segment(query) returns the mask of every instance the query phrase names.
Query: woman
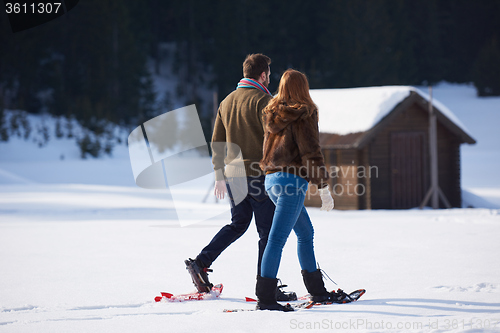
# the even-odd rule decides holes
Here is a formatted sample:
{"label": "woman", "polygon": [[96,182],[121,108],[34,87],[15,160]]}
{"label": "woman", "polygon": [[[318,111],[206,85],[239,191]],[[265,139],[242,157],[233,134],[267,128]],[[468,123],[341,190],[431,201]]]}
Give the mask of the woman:
{"label": "woman", "polygon": [[306,76],[298,71],[289,69],[283,75],[280,81],[278,93],[264,110],[265,135],[264,139],[263,158],[259,165],[266,174],[265,187],[276,208],[267,245],[264,252],[261,267],[261,275],[257,276],[256,293],[258,300],[257,309],[270,310],[294,311],[289,305],[284,306],[276,302],[277,275],[283,248],[292,229],[296,233],[298,241],[297,250],[305,286],[315,302],[335,302],[344,296],[334,292],[328,292],[325,288],[321,272],[317,269],[313,245],[313,227],[304,205],[304,201],[309,181],[318,187],[322,202],[321,210],[329,211],[333,209],[334,203],[327,184],[328,176],[319,144],[318,111],[309,94],[309,86]]}

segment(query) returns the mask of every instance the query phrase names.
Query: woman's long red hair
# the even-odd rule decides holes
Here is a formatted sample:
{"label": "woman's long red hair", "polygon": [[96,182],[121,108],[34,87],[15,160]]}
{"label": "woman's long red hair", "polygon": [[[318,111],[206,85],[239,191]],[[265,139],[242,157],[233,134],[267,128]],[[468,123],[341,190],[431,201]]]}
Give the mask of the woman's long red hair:
{"label": "woman's long red hair", "polygon": [[288,69],[283,74],[280,80],[278,91],[278,93],[269,103],[263,112],[267,113],[277,109],[280,104],[297,109],[305,106],[308,108],[310,115],[315,110],[317,110],[317,107],[311,98],[309,92],[309,84],[306,75],[296,70]]}

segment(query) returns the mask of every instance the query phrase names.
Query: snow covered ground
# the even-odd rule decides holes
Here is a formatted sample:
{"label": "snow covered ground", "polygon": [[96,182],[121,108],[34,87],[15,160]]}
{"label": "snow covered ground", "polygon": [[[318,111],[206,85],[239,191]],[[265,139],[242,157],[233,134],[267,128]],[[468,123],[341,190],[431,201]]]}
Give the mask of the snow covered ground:
{"label": "snow covered ground", "polygon": [[[462,182],[465,189],[464,197],[475,209],[380,211],[335,211],[327,213],[314,209],[309,209],[316,230],[315,243],[317,258],[322,268],[346,291],[366,287],[367,292],[358,303],[318,307],[293,313],[257,312],[222,313],[225,308],[253,308],[254,304],[244,302],[244,296],[254,296],[258,238],[253,226],[212,265],[211,282],[225,284],[220,299],[182,303],[155,303],[153,299],[162,291],[177,293],[188,292],[194,289],[183,263],[184,259],[195,256],[230,218],[229,212],[198,224],[181,228],[167,191],[142,189],[135,186],[126,147],[117,147],[112,158],[107,157],[97,160],[80,160],[65,140],[52,140],[43,149],[34,148],[32,143],[17,138],[0,146],[0,332],[283,332],[306,331],[398,332],[500,332],[500,268],[495,259],[500,251],[500,178],[496,171],[500,165],[500,135],[496,128],[500,122],[500,98],[476,98],[472,87],[461,85],[443,84],[434,89],[434,96],[452,110],[477,140],[479,144],[462,148]],[[295,237],[292,233],[284,251],[279,277],[300,295],[305,293],[296,254]],[[187,201],[183,208],[198,213],[218,205],[211,199],[205,204]],[[206,183],[190,192],[195,198],[203,197],[208,190]],[[332,282],[326,282],[329,289],[337,288]],[[65,160],[59,157],[64,148]]]}

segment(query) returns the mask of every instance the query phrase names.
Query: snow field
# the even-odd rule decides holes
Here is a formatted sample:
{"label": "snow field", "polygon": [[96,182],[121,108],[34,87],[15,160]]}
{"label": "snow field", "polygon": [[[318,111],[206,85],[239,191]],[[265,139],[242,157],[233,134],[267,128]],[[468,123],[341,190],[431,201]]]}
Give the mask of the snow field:
{"label": "snow field", "polygon": [[[183,263],[187,257],[193,257],[230,218],[228,213],[200,224],[182,228],[159,207],[165,193],[156,193],[156,200],[148,191],[104,186],[78,186],[88,199],[85,205],[56,209],[51,205],[37,205],[35,196],[26,196],[32,189],[27,185],[3,186],[1,194],[0,236],[1,296],[0,331],[13,332],[85,332],[90,330],[100,332],[172,331],[189,332],[202,330],[212,332],[251,332],[292,331],[319,322],[323,326],[356,323],[355,331],[372,331],[367,325],[371,323],[415,324],[418,331],[429,332],[436,319],[444,329],[446,320],[482,320],[499,321],[500,266],[493,264],[494,255],[499,252],[500,217],[498,210],[475,209],[390,211],[322,212],[317,209],[309,209],[315,228],[315,243],[317,258],[322,268],[346,291],[366,287],[367,292],[358,303],[315,308],[289,314],[264,312],[222,313],[224,308],[252,308],[254,304],[244,302],[244,296],[254,296],[257,238],[254,226],[239,240],[220,256],[212,267],[211,280],[215,283],[222,282],[225,287],[219,300],[178,303],[154,303],[153,298],[161,291],[180,293],[194,290]],[[296,238],[292,233],[284,251],[279,277],[299,294],[305,294],[296,254]],[[43,193],[52,201],[61,197],[61,185],[44,185]],[[72,185],[64,193],[69,202],[77,202],[80,194]],[[102,200],[130,205],[101,206]],[[5,210],[6,201],[15,208]],[[326,283],[330,290],[337,287],[330,282]],[[22,209],[33,204],[36,209]]]}
{"label": "snow field", "polygon": [[[201,223],[180,228],[175,208],[198,217],[227,203],[216,204],[211,194],[205,204],[200,202],[210,190],[208,184],[187,188],[182,202],[173,203],[167,191],[144,190],[135,186],[126,146],[116,146],[112,157],[80,161],[76,145],[66,139],[52,139],[40,149],[34,142],[14,137],[8,143],[0,143],[0,332],[304,332],[500,332],[500,267],[496,262],[500,247],[500,178],[497,171],[500,164],[500,133],[497,129],[500,118],[500,98],[476,98],[472,87],[465,85],[442,84],[434,88],[434,97],[450,109],[478,141],[478,145],[462,146],[462,181],[465,207],[472,205],[475,209],[382,211],[335,211],[327,213],[313,208],[308,209],[315,228],[315,247],[318,263],[338,285],[326,281],[328,289],[340,287],[348,292],[363,287],[368,291],[357,303],[318,307],[293,313],[255,312],[223,313],[226,308],[253,308],[255,304],[244,302],[244,296],[254,297],[258,237],[253,223],[245,235],[224,252],[212,266],[211,282],[225,284],[220,299],[179,303],[155,303],[153,298],[161,292],[183,293],[195,290],[183,262],[187,257],[195,257],[221,227],[230,221],[229,211]],[[296,252],[296,236],[292,233],[284,249],[279,277],[300,295],[305,293]]]}

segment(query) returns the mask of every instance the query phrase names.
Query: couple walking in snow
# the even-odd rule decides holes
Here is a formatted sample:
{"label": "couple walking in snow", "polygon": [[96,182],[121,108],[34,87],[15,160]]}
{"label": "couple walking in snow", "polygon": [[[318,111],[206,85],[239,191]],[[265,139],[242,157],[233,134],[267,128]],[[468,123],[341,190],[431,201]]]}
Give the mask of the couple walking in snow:
{"label": "couple walking in snow", "polygon": [[[195,259],[189,259],[185,262],[189,271],[197,275],[197,284],[199,291],[209,291],[211,287],[207,274],[211,265],[224,249],[247,231],[254,214],[259,238],[259,248],[256,289],[258,300],[257,309],[268,310],[293,311],[292,307],[279,304],[277,300],[294,300],[295,293],[284,293],[278,286],[277,274],[284,246],[292,230],[296,233],[298,257],[305,286],[315,302],[339,302],[345,294],[326,291],[321,271],[317,268],[313,244],[313,226],[304,206],[304,201],[309,182],[318,187],[322,203],[322,210],[330,211],[335,206],[328,185],[328,176],[319,144],[318,111],[310,96],[307,78],[303,73],[292,69],[285,71],[281,78],[277,95],[273,98],[267,88],[270,81],[270,58],[259,53],[247,56],[243,64],[244,78],[239,82],[236,90],[231,93],[221,102],[216,118],[212,141],[232,143],[239,146],[244,162],[248,188],[248,193],[245,198],[231,208],[232,222],[221,229]],[[233,199],[224,175],[225,160],[222,153],[214,149],[212,160],[216,174],[215,195],[221,199],[226,195]]]}

